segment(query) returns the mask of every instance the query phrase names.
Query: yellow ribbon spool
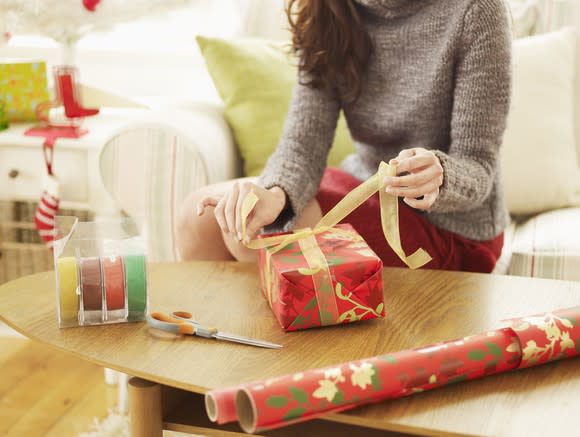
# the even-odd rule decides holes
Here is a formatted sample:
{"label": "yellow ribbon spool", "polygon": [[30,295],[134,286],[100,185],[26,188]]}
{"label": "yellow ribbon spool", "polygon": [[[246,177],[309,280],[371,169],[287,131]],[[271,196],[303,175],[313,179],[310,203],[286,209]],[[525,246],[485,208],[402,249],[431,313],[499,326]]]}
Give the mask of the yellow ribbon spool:
{"label": "yellow ribbon spool", "polygon": [[60,319],[61,323],[77,323],[79,307],[79,298],[77,293],[77,289],[79,284],[78,267],[75,257],[64,257],[57,260],[59,290],[59,299]]}
{"label": "yellow ribbon spool", "polygon": [[[266,256],[266,287],[268,302],[272,303],[271,277],[269,273],[271,256],[290,243],[303,240],[331,229],[379,190],[382,231],[388,244],[404,263],[411,269],[417,269],[431,261],[431,257],[422,247],[407,257],[401,243],[399,225],[398,198],[385,192],[383,181],[386,176],[396,176],[396,166],[381,162],[377,173],[349,193],[317,223],[313,229],[308,228],[297,230],[290,234],[252,240],[245,244],[247,248],[258,249],[267,249]],[[311,244],[306,245],[301,244],[304,255],[311,269],[319,269],[323,271],[324,276],[331,277],[324,256],[320,257],[320,248]],[[244,199],[241,209],[242,221],[242,230],[244,241],[247,235],[247,218],[259,200],[254,192],[250,192]],[[338,228],[332,232],[342,232]]]}

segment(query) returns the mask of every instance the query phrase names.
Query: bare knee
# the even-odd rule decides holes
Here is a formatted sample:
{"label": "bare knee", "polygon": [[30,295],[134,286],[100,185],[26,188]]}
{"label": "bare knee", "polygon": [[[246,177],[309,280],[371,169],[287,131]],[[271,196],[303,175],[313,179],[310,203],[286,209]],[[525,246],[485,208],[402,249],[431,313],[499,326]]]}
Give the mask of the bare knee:
{"label": "bare knee", "polygon": [[242,262],[257,262],[258,258],[258,251],[254,249],[250,249],[246,247],[243,243],[236,240],[232,237],[222,233],[222,237],[227,248],[229,252],[234,258],[236,260]]}

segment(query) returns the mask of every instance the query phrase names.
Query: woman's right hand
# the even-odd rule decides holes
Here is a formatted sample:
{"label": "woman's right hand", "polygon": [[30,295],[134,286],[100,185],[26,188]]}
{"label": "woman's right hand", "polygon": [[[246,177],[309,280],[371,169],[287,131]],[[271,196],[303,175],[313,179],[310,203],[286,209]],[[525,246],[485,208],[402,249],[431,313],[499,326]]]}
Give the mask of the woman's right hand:
{"label": "woman's right hand", "polygon": [[259,199],[250,213],[246,223],[247,241],[254,238],[262,228],[274,222],[278,217],[286,205],[286,193],[278,186],[267,189],[250,182],[236,182],[228,192],[220,198],[209,196],[202,199],[197,206],[197,215],[202,216],[208,207],[213,207],[216,220],[223,233],[230,236],[238,241],[242,241],[242,227],[241,206],[247,194],[252,190]]}

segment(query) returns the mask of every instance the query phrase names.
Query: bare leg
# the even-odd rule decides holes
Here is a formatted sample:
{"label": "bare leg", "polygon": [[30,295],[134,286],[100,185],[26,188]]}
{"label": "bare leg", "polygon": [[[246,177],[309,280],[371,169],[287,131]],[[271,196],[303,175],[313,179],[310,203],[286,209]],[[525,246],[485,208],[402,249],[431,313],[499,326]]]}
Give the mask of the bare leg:
{"label": "bare leg", "polygon": [[[197,215],[196,208],[199,201],[209,195],[220,197],[225,192],[237,181],[247,180],[255,182],[255,178],[243,178],[208,186],[196,191],[187,197],[181,209],[177,230],[178,234],[178,249],[183,260],[235,260],[249,262],[257,260],[257,251],[248,248],[230,236],[223,234],[217,223],[212,209],[208,209],[201,217]],[[314,226],[322,218],[322,213],[316,200],[312,200],[296,223],[297,228]]]}

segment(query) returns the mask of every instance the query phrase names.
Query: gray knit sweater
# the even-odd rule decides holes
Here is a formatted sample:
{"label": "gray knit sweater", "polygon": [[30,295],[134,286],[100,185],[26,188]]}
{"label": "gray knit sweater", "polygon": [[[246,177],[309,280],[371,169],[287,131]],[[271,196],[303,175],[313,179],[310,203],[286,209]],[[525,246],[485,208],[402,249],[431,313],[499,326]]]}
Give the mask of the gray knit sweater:
{"label": "gray knit sweater", "polygon": [[290,203],[270,229],[289,228],[318,191],[340,110],[344,111],[357,152],[346,158],[341,167],[363,181],[376,172],[379,163],[395,157],[403,148],[420,147],[433,150],[444,168],[444,180],[439,196],[425,216],[437,226],[473,240],[489,240],[501,233],[509,222],[502,191],[499,152],[509,107],[511,64],[511,38],[507,11],[502,0],[356,0],[372,40],[374,49],[367,70],[360,97],[353,103],[344,102],[339,93],[314,89],[297,82],[280,142],[258,181],[264,187],[280,186],[286,193]]}

